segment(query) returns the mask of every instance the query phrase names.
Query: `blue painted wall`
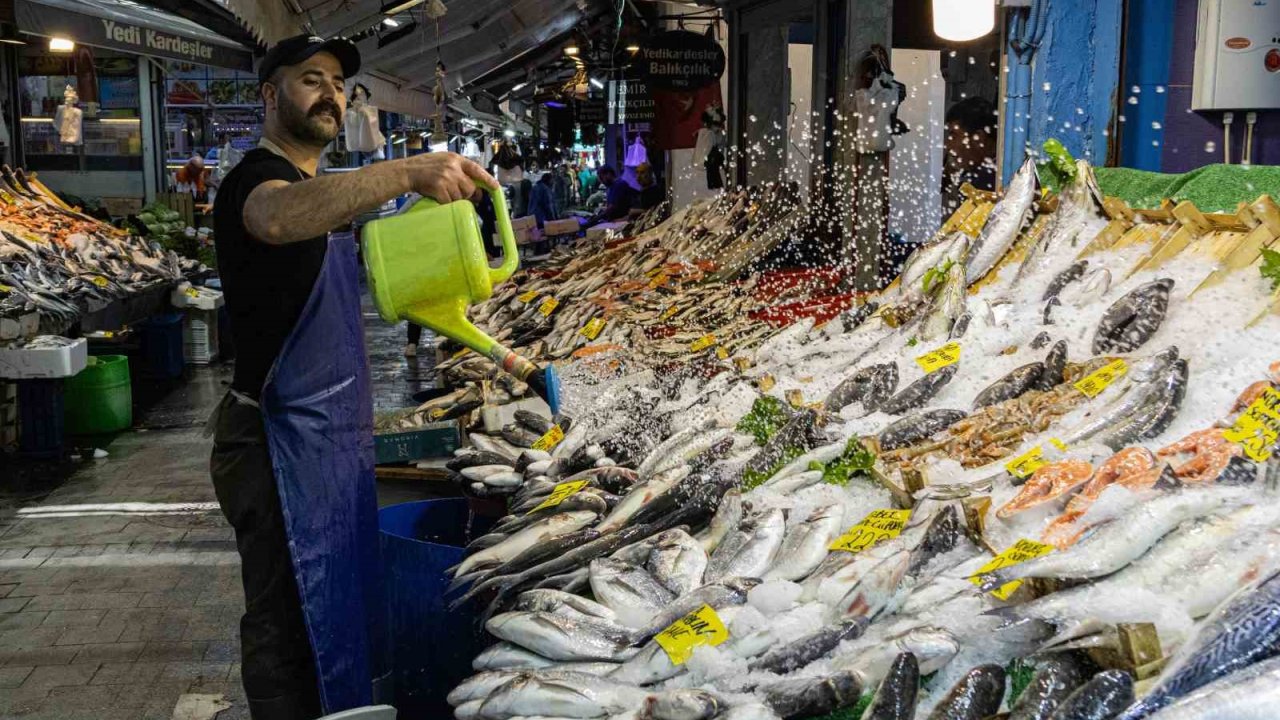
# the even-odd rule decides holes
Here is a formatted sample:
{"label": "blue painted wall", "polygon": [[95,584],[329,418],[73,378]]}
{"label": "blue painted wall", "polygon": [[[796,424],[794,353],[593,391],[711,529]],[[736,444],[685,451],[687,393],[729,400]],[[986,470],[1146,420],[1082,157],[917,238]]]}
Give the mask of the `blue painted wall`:
{"label": "blue painted wall", "polygon": [[1169,96],[1170,64],[1174,42],[1174,16],[1168,0],[1128,0],[1128,30],[1125,40],[1124,81],[1122,85],[1120,113],[1124,121],[1119,126],[1121,141],[1120,166],[1152,171],[1161,171],[1164,131]]}

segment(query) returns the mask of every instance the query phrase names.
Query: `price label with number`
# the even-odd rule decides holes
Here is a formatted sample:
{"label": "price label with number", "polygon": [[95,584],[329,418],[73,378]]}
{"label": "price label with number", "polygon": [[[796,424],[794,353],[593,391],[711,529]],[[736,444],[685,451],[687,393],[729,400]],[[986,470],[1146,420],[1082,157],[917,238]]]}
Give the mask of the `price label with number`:
{"label": "price label with number", "polygon": [[[1008,472],[1016,477],[1025,479],[1033,474],[1042,467],[1050,462],[1043,457],[1043,447],[1038,445],[1004,464]],[[1063,442],[1056,438],[1051,438],[1050,442],[1061,451],[1065,451],[1067,447]]]}
{"label": "price label with number", "polygon": [[1127,363],[1122,359],[1117,359],[1076,382],[1074,386],[1089,398],[1095,397],[1102,392],[1115,381],[1127,373]]}
{"label": "price label with number", "polygon": [[870,513],[830,545],[828,549],[857,553],[896,537],[903,531],[911,514],[910,510],[879,509]]}
{"label": "price label with number", "polygon": [[679,312],[680,308],[676,305],[672,305],[664,310],[658,319],[662,322],[665,322]]}
{"label": "price label with number", "polygon": [[1225,438],[1240,445],[1248,457],[1256,462],[1265,462],[1273,454],[1277,441],[1280,437],[1280,392],[1273,388],[1267,388],[1236,420],[1232,427],[1223,433]]}
{"label": "price label with number", "polygon": [[99,288],[104,288],[109,284],[106,278],[100,276],[96,276],[91,279],[91,282]]}
{"label": "price label with number", "polygon": [[655,289],[666,285],[669,280],[668,274],[660,273],[653,277],[648,286],[649,289]]}
{"label": "price label with number", "polygon": [[12,290],[12,288],[6,285],[0,284],[0,293],[10,293]]}
{"label": "price label with number", "polygon": [[587,486],[590,481],[584,480],[557,484],[548,497],[536,507],[529,511],[530,514],[546,508],[555,507],[559,505],[565,500],[578,492]]}
{"label": "price label with number", "polygon": [[716,348],[715,353],[717,357],[722,360],[728,359],[729,355],[728,351],[724,346],[720,346]]}
{"label": "price label with number", "polygon": [[703,645],[718,646],[729,638],[728,630],[711,606],[705,604],[700,608],[673,623],[655,637],[656,642],[667,654],[673,665],[682,665],[691,657],[694,648]]}
{"label": "price label with number", "polygon": [[689,349],[693,352],[698,352],[714,345],[716,342],[714,335],[708,334],[692,342]]}
{"label": "price label with number", "polygon": [[[1048,554],[1054,550],[1054,546],[1025,539],[1021,539],[980,568],[970,579],[972,583],[979,586],[983,584],[982,576],[1003,568],[1019,564]],[[1023,580],[1014,580],[992,591],[991,594],[1001,600],[1007,600],[1011,594],[1021,586]]]}
{"label": "price label with number", "polygon": [[6,191],[0,190],[0,201],[7,205],[15,205],[16,203],[15,199],[10,193]]}
{"label": "price label with number", "polygon": [[547,317],[558,307],[559,301],[554,298],[548,298],[542,302],[537,311],[544,316]]}
{"label": "price label with number", "polygon": [[553,425],[551,429],[532,445],[532,449],[548,452],[561,442],[564,438],[564,433],[558,424]]}
{"label": "price label with number", "polygon": [[517,296],[517,301],[527,304],[531,302],[537,298],[539,294],[537,290],[531,290]]}
{"label": "price label with number", "polygon": [[605,326],[606,322],[603,318],[593,318],[578,332],[589,340],[595,340],[599,335]]}
{"label": "price label with number", "polygon": [[192,288],[187,288],[185,291],[185,295],[191,298],[199,298],[199,293],[196,289]]}
{"label": "price label with number", "polygon": [[923,355],[917,357],[916,361],[927,374],[941,369],[960,361],[961,347],[958,343],[952,342]]}

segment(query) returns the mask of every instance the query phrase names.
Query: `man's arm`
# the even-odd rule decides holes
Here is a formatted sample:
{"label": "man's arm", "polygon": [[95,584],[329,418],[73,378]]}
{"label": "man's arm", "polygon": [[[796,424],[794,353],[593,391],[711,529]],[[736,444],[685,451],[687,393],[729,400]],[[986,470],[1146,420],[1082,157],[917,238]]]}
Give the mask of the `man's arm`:
{"label": "man's arm", "polygon": [[334,228],[348,223],[358,215],[376,209],[387,201],[407,192],[417,192],[445,203],[470,197],[478,185],[496,188],[496,182],[476,163],[448,153],[431,153],[407,159],[378,163],[356,171],[313,178],[294,183],[278,180],[264,182],[256,187],[246,199],[243,216],[246,229],[254,238],[269,244],[286,244],[324,235]]}

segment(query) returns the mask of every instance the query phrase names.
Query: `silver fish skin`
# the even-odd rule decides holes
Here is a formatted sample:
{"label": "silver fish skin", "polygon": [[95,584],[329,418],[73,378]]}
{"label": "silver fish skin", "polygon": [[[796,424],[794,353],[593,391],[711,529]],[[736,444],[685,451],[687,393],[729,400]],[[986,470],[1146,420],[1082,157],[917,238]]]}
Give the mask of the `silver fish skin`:
{"label": "silver fish skin", "polygon": [[789,476],[806,471],[812,462],[826,463],[840,456],[845,451],[846,442],[837,442],[821,446],[806,453],[780,468],[777,472],[761,485],[765,487],[770,487]]}
{"label": "silver fish skin", "polygon": [[1059,204],[1043,233],[1030,249],[1015,278],[1016,283],[1025,274],[1038,268],[1044,255],[1057,252],[1064,246],[1075,246],[1079,235],[1088,221],[1102,217],[1101,194],[1090,166],[1082,161],[1077,161],[1077,176],[1059,192]]}
{"label": "silver fish skin", "polygon": [[994,589],[1012,580],[1026,578],[1061,578],[1086,579],[1104,576],[1126,567],[1185,521],[1215,513],[1232,503],[1244,502],[1240,497],[1229,497],[1214,491],[1184,489],[1177,492],[1167,493],[1148,500],[1122,515],[1091,530],[1078,542],[1067,550],[1050,554],[982,576],[984,590]]}
{"label": "silver fish skin", "polygon": [[580,596],[552,589],[537,589],[522,592],[517,599],[516,610],[535,612],[539,611],[554,612],[561,607],[568,607],[584,616],[597,618],[603,620],[613,620],[617,617],[612,610],[601,604]]}
{"label": "silver fish skin", "polygon": [[787,531],[781,546],[772,564],[763,576],[763,580],[801,580],[821,564],[828,552],[828,547],[840,533],[844,511],[842,505],[834,504],[817,508],[810,516]]}
{"label": "silver fish skin", "polygon": [[634,624],[642,617],[646,619],[675,599],[675,595],[661,584],[643,568],[612,558],[599,558],[591,561],[589,569],[592,594],[602,603],[613,610],[624,624]]}
{"label": "silver fish skin", "polygon": [[566,673],[563,677],[544,679],[529,675],[517,678],[498,688],[485,700],[477,716],[482,720],[506,720],[510,718],[537,715],[568,718],[596,718],[609,716],[639,706],[650,694],[642,689],[586,674]]}
{"label": "silver fish skin", "polygon": [[484,626],[494,636],[535,652],[551,660],[565,661],[600,660],[621,662],[637,652],[626,637],[607,627],[575,620],[550,613],[509,612],[494,616]]}
{"label": "silver fish skin", "polygon": [[699,542],[682,529],[676,529],[662,533],[656,538],[653,548],[649,554],[646,567],[655,579],[662,584],[677,597],[687,593],[701,586],[708,560],[707,554]]}
{"label": "silver fish skin", "polygon": [[1149,720],[1220,720],[1226,718],[1234,720],[1270,720],[1276,716],[1276,708],[1280,706],[1280,658],[1273,658],[1245,668],[1206,685],[1178,699],[1168,706],[1149,716]]}
{"label": "silver fish skin", "polygon": [[665,472],[691,461],[732,436],[735,430],[728,428],[708,430],[698,435],[691,440],[678,446],[666,457],[654,464],[651,471],[655,475]]}
{"label": "silver fish skin", "polygon": [[836,605],[833,609],[836,616],[847,618],[865,617],[873,620],[890,602],[901,586],[911,564],[911,553],[904,550],[884,560],[860,579],[857,583]]}
{"label": "silver fish skin", "polygon": [[676,448],[695,439],[698,435],[705,432],[708,428],[704,426],[692,426],[678,431],[655,447],[637,468],[637,472],[642,479],[647,480],[655,474],[654,469],[660,464],[666,462]]}
{"label": "silver fish skin", "polygon": [[479,716],[479,711],[483,704],[483,700],[474,700],[462,704],[454,709],[454,716],[455,720],[478,720]]}
{"label": "silver fish skin", "polygon": [[510,669],[511,670],[527,670],[548,667],[554,664],[551,660],[510,642],[499,642],[481,652],[472,662],[472,668],[477,671]]}
{"label": "silver fish skin", "polygon": [[966,264],[966,283],[971,285],[987,274],[999,261],[1014,243],[1031,210],[1036,194],[1036,181],[1034,160],[1028,157],[1009,184],[1004,195],[991,212],[983,229],[972,245]]}
{"label": "silver fish skin", "polygon": [[918,247],[905,261],[900,275],[899,292],[905,301],[919,300],[923,295],[923,278],[929,270],[942,266],[951,255],[957,244],[963,243],[965,247],[955,262],[963,262],[963,256],[968,250],[968,236],[958,231],[948,234],[935,242]]}
{"label": "silver fish skin", "polygon": [[740,577],[726,580],[722,582],[708,584],[675,600],[652,618],[648,624],[632,633],[631,638],[633,644],[638,645],[647,642],[677,620],[699,609],[705,604],[718,611],[725,608],[743,605],[747,600],[747,595],[750,589],[760,584],[760,579]]}
{"label": "silver fish skin", "polygon": [[482,481],[489,476],[504,473],[513,472],[514,468],[508,465],[482,465],[464,468],[459,471],[464,477],[470,480]]}
{"label": "silver fish skin", "polygon": [[482,700],[499,687],[523,674],[522,670],[492,670],[479,673],[470,677],[463,681],[448,694],[446,699],[449,705],[456,707],[470,701]]}
{"label": "silver fish skin", "polygon": [[713,552],[723,540],[727,534],[738,526],[742,518],[743,507],[741,491],[735,488],[727,492],[723,497],[707,529],[698,535],[698,541],[707,553]]}
{"label": "silver fish skin", "polygon": [[544,541],[583,529],[595,521],[598,516],[594,512],[584,511],[576,511],[555,515],[519,531],[502,542],[484,549],[465,558],[455,571],[455,576],[466,575],[474,569],[485,564],[499,564],[510,560],[531,547]]}
{"label": "silver fish skin", "polygon": [[680,465],[657,475],[631,488],[610,514],[603,519],[596,528],[601,532],[607,533],[622,527],[642,507],[668,491],[692,472],[688,465]]}
{"label": "silver fish skin", "polygon": [[741,538],[741,544],[726,542],[712,554],[704,577],[709,583],[732,577],[759,577],[768,569],[784,539],[786,525],[784,513],[777,508],[745,521],[736,532]]}
{"label": "silver fish skin", "polygon": [[965,312],[966,282],[965,267],[960,263],[954,263],[948,270],[942,286],[922,321],[919,330],[919,339],[925,341],[933,341],[947,338],[955,322]]}
{"label": "silver fish skin", "polygon": [[781,495],[788,495],[817,484],[822,481],[823,471],[819,470],[813,471],[808,470],[791,474],[775,483],[768,485],[769,490]]}
{"label": "silver fish skin", "polygon": [[645,701],[645,705],[641,712],[644,717],[653,720],[710,720],[718,715],[727,705],[725,700],[705,690],[697,689],[676,689],[651,696]]}
{"label": "silver fish skin", "polygon": [[1109,403],[1100,409],[1091,412],[1077,425],[1065,431],[1060,437],[1066,444],[1076,444],[1093,437],[1107,428],[1116,425],[1149,402],[1159,392],[1160,386],[1158,381],[1178,358],[1178,348],[1170,347],[1163,351],[1134,364],[1117,389],[1118,395],[1113,395]]}

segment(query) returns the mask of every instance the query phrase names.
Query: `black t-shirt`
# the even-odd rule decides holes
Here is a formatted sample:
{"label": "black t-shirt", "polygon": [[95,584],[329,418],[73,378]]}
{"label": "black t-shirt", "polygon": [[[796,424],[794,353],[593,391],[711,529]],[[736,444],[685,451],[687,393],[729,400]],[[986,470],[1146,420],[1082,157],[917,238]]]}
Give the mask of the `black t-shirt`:
{"label": "black t-shirt", "polygon": [[251,150],[223,181],[217,193],[214,210],[214,232],[219,273],[230,318],[231,330],[237,356],[232,388],[257,398],[269,371],[306,304],[322,266],[328,246],[325,236],[283,245],[269,245],[250,236],[245,228],[243,214],[246,198],[263,182],[274,180],[293,182],[309,177],[287,160],[266,149]]}

